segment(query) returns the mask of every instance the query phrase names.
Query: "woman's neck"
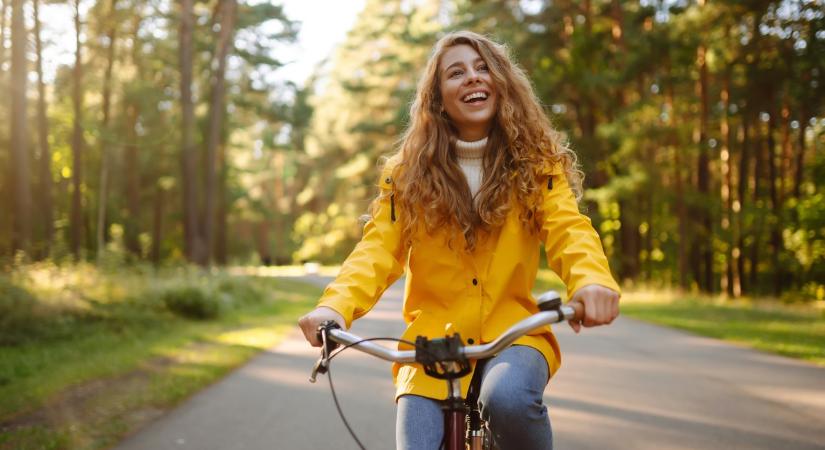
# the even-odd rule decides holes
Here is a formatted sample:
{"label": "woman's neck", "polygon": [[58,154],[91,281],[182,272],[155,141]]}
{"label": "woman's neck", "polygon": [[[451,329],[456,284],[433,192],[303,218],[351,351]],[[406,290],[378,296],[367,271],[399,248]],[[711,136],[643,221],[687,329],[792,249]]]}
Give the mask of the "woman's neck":
{"label": "woman's neck", "polygon": [[468,142],[478,141],[487,137],[489,133],[486,128],[482,129],[480,128],[478,129],[468,129],[460,130],[457,137],[461,140]]}

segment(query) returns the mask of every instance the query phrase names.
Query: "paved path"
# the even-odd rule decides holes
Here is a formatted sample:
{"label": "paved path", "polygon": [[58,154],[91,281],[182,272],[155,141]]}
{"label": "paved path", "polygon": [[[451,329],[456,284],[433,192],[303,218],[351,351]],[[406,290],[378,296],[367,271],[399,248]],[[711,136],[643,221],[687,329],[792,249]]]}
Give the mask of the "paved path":
{"label": "paved path", "polygon": [[[565,325],[555,328],[565,354],[564,364],[545,392],[555,434],[556,450],[616,449],[825,449],[825,368],[746,349],[621,317],[610,327],[588,330],[577,336]],[[117,446],[121,450],[356,449],[334,409],[326,376],[313,385],[306,380],[318,354],[305,343],[298,329],[286,340]],[[390,449],[394,447],[394,392],[387,363],[349,350],[333,362],[333,380],[346,416],[368,449]],[[373,311],[354,325],[353,332],[366,336],[399,336],[404,327],[399,320],[403,286],[398,283],[389,289]],[[327,279],[315,276],[309,280],[323,285]]]}

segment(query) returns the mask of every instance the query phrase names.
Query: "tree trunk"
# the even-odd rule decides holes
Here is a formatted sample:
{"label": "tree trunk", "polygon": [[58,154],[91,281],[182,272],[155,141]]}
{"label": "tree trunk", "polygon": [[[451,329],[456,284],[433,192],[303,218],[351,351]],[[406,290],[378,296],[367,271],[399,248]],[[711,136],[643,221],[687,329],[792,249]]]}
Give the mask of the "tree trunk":
{"label": "tree trunk", "polygon": [[26,99],[28,62],[26,56],[28,39],[24,16],[24,0],[15,0],[12,4],[12,25],[11,96],[10,144],[11,150],[11,189],[13,202],[12,217],[13,226],[12,231],[12,249],[29,253],[31,240],[31,217],[32,209],[31,186],[29,167],[30,160],[27,125],[27,111]]}
{"label": "tree trunk", "polygon": [[722,220],[721,227],[726,246],[724,255],[725,259],[725,269],[722,285],[722,291],[733,297],[738,297],[742,295],[742,287],[736,262],[736,243],[735,229],[733,225],[733,198],[733,148],[734,138],[733,129],[728,122],[728,111],[730,111],[730,84],[731,72],[728,68],[722,81],[722,106],[723,110],[721,119],[720,130],[722,138],[722,148],[719,153],[720,165],[722,172],[722,186],[720,190],[722,201]]}
{"label": "tree trunk", "polygon": [[779,184],[778,201],[780,205],[783,205],[786,198],[789,193],[790,187],[793,181],[792,167],[793,161],[790,123],[791,119],[790,105],[788,104],[787,93],[781,108],[781,148],[781,162],[779,172]]}
{"label": "tree trunk", "polygon": [[783,249],[781,233],[781,223],[782,219],[781,208],[781,200],[779,190],[781,186],[777,165],[776,145],[774,134],[777,127],[777,116],[776,111],[771,111],[768,123],[767,140],[767,145],[768,179],[770,188],[769,192],[771,203],[771,213],[772,219],[769,223],[769,229],[771,248],[771,261],[772,269],[771,271],[774,275],[774,295],[778,297],[781,293],[782,280],[785,275],[783,269],[779,263],[779,254]]}
{"label": "tree trunk", "polygon": [[754,168],[752,182],[751,184],[753,209],[753,223],[751,229],[753,236],[753,240],[750,250],[750,256],[749,261],[750,265],[749,284],[752,290],[757,289],[759,274],[759,262],[760,254],[759,249],[760,245],[764,213],[759,205],[760,197],[760,179],[764,170],[763,168],[764,154],[761,118],[756,118],[754,126]]}
{"label": "tree trunk", "polygon": [[269,228],[270,224],[268,219],[264,218],[258,223],[254,225],[254,232],[257,251],[262,265],[269,266],[273,260],[270,250],[269,239]]}
{"label": "tree trunk", "polygon": [[[226,160],[226,142],[222,142],[220,146],[219,157],[218,204],[217,211],[215,249],[215,260],[217,264],[223,266],[227,264],[227,244],[228,208],[227,175],[228,172]],[[224,132],[221,136],[225,136]]]}
{"label": "tree trunk", "polygon": [[181,0],[181,20],[179,32],[179,61],[181,77],[180,84],[182,120],[181,164],[182,172],[182,190],[184,237],[184,252],[190,262],[204,260],[205,249],[197,222],[198,210],[199,205],[197,183],[197,157],[194,136],[194,107],[192,99],[193,47],[193,33],[194,25],[193,0]]}
{"label": "tree trunk", "polygon": [[216,69],[212,78],[212,93],[209,112],[208,132],[206,158],[206,177],[205,226],[204,240],[207,248],[206,258],[199,262],[206,267],[211,264],[215,243],[214,234],[216,218],[217,189],[218,175],[216,170],[217,160],[217,148],[219,144],[225,107],[224,100],[225,87],[224,83],[227,59],[232,43],[237,6],[235,0],[221,0],[220,7],[220,29],[218,37],[216,60]]}
{"label": "tree trunk", "polygon": [[[124,167],[128,168],[125,179],[126,216],[124,222],[124,245],[129,252],[141,258],[142,254],[139,237],[141,227],[140,216],[141,211],[140,196],[140,185],[142,169],[140,165],[137,128],[141,113],[139,100],[133,97],[125,100],[126,136],[126,144],[124,148]],[[141,49],[139,33],[142,16],[133,16],[133,42],[131,58],[132,64],[135,68],[137,78],[142,79],[143,73]]]}
{"label": "tree trunk", "polygon": [[[641,244],[641,237],[639,233],[640,202],[635,202],[631,208],[632,203],[625,200],[619,200],[620,217],[620,238],[621,256],[620,275],[623,280],[634,280],[639,276],[640,262],[639,256]],[[621,4],[618,0],[612,0],[610,13],[612,21],[611,37],[616,49],[616,54],[623,54],[625,50],[623,35],[623,12]],[[617,86],[614,95],[616,100],[610,115],[606,120],[609,122],[613,120],[614,111],[620,111],[625,108],[626,100],[626,94],[623,86]],[[613,70],[617,73],[622,73],[625,69],[621,58],[614,58]],[[644,82],[641,75],[637,79],[637,90],[641,99],[644,95],[643,86]]]}
{"label": "tree trunk", "polygon": [[75,12],[74,20],[75,26],[75,42],[76,46],[75,63],[73,74],[73,103],[74,109],[72,147],[73,160],[72,173],[72,197],[70,223],[70,247],[76,261],[80,259],[80,245],[82,233],[82,198],[81,187],[83,176],[83,150],[84,145],[82,125],[82,96],[81,85],[83,72],[82,67],[82,51],[80,39],[81,31],[80,13],[79,8],[80,0],[75,0],[74,6]]}
{"label": "tree trunk", "polygon": [[720,226],[722,232],[721,236],[725,243],[725,248],[723,254],[725,268],[721,280],[721,291],[731,296],[737,296],[734,279],[738,278],[735,274],[735,265],[733,261],[733,244],[731,228],[732,212],[732,171],[731,156],[733,136],[728,120],[728,113],[730,106],[730,83],[731,73],[730,69],[726,69],[722,81],[722,88],[720,95],[723,109],[720,120],[720,128],[721,144],[720,155],[721,181],[720,194],[722,214]]}
{"label": "tree trunk", "polygon": [[708,71],[706,57],[706,47],[702,42],[697,49],[697,63],[699,74],[696,86],[696,91],[700,101],[700,110],[699,127],[695,134],[698,149],[697,172],[697,190],[702,200],[700,205],[694,206],[697,223],[697,227],[700,231],[696,241],[696,256],[694,260],[694,271],[701,290],[708,292],[713,292],[712,242],[713,238],[712,231],[711,214],[706,202],[710,197],[710,183],[708,133],[709,110],[708,93]]}
{"label": "tree trunk", "polygon": [[39,171],[38,208],[41,212],[43,221],[42,240],[40,244],[40,257],[45,258],[49,256],[53,237],[53,206],[52,193],[53,183],[51,171],[51,153],[48,138],[48,122],[46,100],[46,86],[43,78],[42,59],[41,23],[39,17],[39,6],[40,0],[33,0],[34,16],[34,34],[36,47],[37,63],[36,68],[38,79],[38,92],[37,115],[38,119]]}
{"label": "tree trunk", "polygon": [[151,253],[151,258],[152,262],[156,267],[160,265],[161,255],[162,231],[163,222],[162,222],[165,198],[163,186],[161,182],[155,182],[155,199],[153,221],[153,225]]}
{"label": "tree trunk", "polygon": [[[639,268],[639,250],[640,244],[639,227],[638,223],[630,209],[627,201],[619,200],[620,221],[621,225],[619,232],[621,251],[621,280],[634,280],[638,276]],[[636,206],[639,206],[637,202]]]}
{"label": "tree trunk", "polygon": [[750,169],[749,165],[751,157],[750,122],[752,114],[749,106],[743,111],[742,118],[742,139],[739,172],[739,180],[737,196],[738,202],[738,208],[736,218],[736,224],[737,246],[734,254],[742,293],[747,292],[748,286],[744,284],[748,278],[746,277],[745,262],[745,248],[743,224],[745,217],[745,206],[748,190]]}
{"label": "tree trunk", "polygon": [[2,8],[0,8],[0,43],[4,43],[0,47],[0,81],[2,80],[3,71],[1,69],[6,56],[5,53],[5,47],[7,27],[6,19],[8,14],[8,5],[13,0],[0,0],[2,3]]}
{"label": "tree trunk", "polygon": [[138,136],[136,130],[139,118],[139,107],[131,100],[127,105],[126,113],[128,130],[127,135],[127,142],[125,146],[125,163],[124,167],[128,168],[125,177],[126,184],[125,189],[127,204],[127,216],[125,221],[124,242],[126,249],[134,255],[140,257],[142,252],[139,239],[140,227],[140,165],[138,151]]}
{"label": "tree trunk", "polygon": [[671,68],[669,58],[665,64],[665,78],[667,82],[666,97],[665,101],[668,114],[668,147],[674,154],[673,175],[675,182],[675,203],[679,229],[678,244],[678,257],[679,287],[684,290],[689,287],[688,272],[688,259],[687,244],[689,237],[687,209],[685,203],[682,170],[682,163],[679,150],[677,146],[677,138],[675,132],[675,101],[674,84],[671,78]]}
{"label": "tree trunk", "polygon": [[111,0],[108,16],[109,28],[107,32],[108,45],[107,50],[107,60],[103,83],[103,116],[101,126],[102,131],[101,148],[101,163],[99,187],[98,210],[96,232],[98,261],[105,250],[106,222],[109,183],[108,179],[110,160],[110,147],[112,143],[110,128],[112,77],[115,58],[116,20],[115,20],[117,0]]}
{"label": "tree trunk", "polygon": [[800,125],[797,138],[797,151],[795,160],[794,171],[793,197],[798,199],[800,196],[803,179],[803,170],[805,150],[805,136],[806,126],[808,122],[809,115],[804,108],[801,116]]}

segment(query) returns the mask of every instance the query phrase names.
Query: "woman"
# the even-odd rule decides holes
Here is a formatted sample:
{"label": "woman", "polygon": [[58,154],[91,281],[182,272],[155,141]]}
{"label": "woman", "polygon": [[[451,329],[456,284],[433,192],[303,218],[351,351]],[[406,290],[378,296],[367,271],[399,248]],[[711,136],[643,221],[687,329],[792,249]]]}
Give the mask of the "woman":
{"label": "woman", "polygon": [[[342,266],[340,274],[326,289],[317,308],[298,321],[309,343],[320,346],[315,334],[318,324],[333,319],[345,328],[370,310],[385,289],[407,270],[403,315],[408,327],[402,338],[413,341],[417,335],[443,338],[447,323],[469,343],[491,342],[512,324],[538,311],[531,295],[543,242],[550,267],[564,280],[570,299],[584,303],[585,317],[581,323],[570,323],[576,332],[585,327],[609,324],[618,314],[619,289],[611,274],[599,239],[588,218],[579,213],[576,200],[581,191],[581,178],[574,155],[548,121],[523,71],[510,60],[505,48],[478,34],[464,31],[449,34],[437,42],[418,86],[410,121],[397,153],[385,163],[379,182],[381,192],[373,202],[362,239]],[[550,377],[560,366],[560,350],[549,326],[522,338],[483,365],[479,404],[500,449],[552,449],[552,431],[541,395]],[[436,400],[447,398],[445,382],[428,377],[416,363],[393,366],[398,408],[396,432],[399,449],[438,449],[443,433],[442,412]],[[460,382],[465,395],[472,373]]]}

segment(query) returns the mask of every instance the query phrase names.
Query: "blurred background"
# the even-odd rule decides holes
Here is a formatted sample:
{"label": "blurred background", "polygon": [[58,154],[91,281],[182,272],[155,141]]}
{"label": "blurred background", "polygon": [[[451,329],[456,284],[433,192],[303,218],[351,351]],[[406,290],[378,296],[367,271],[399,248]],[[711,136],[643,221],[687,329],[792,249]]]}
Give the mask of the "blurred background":
{"label": "blurred background", "polygon": [[[548,115],[578,153],[586,178],[582,207],[600,233],[613,271],[625,288],[621,313],[825,365],[825,4],[818,0],[748,1],[350,0],[0,0],[0,237],[0,448],[105,448],[279,340],[316,301],[327,278],[284,278],[309,271],[332,275],[362,234],[359,219],[375,194],[380,157],[391,154],[405,125],[418,76],[435,41],[449,30],[469,29],[503,41],[527,72]],[[541,270],[536,288],[564,288],[550,270]]]}
{"label": "blurred background", "polygon": [[339,263],[360,236],[359,217],[372,195],[378,157],[390,154],[405,123],[418,74],[435,40],[447,30],[468,28],[504,41],[529,74],[549,116],[567,134],[587,173],[584,209],[600,232],[613,268],[622,281],[742,295],[796,293],[821,300],[825,281],[823,110],[825,58],[825,15],[820,1],[693,2],[689,1],[387,1],[315,2],[111,0],[3,0],[0,28],[0,89],[8,95],[0,111],[0,200],[0,251],[5,265],[39,260],[201,265]]}

